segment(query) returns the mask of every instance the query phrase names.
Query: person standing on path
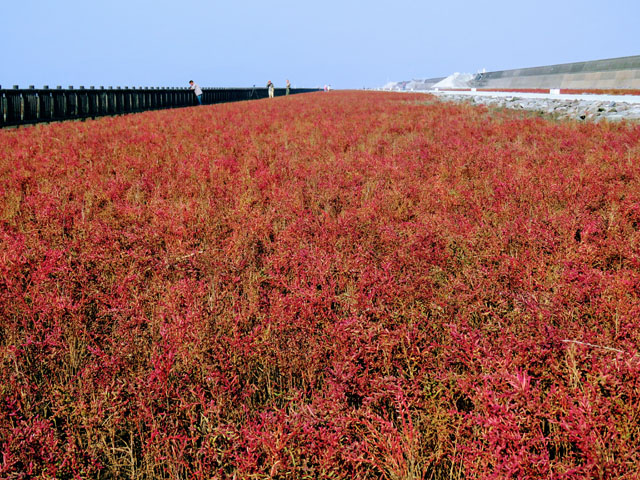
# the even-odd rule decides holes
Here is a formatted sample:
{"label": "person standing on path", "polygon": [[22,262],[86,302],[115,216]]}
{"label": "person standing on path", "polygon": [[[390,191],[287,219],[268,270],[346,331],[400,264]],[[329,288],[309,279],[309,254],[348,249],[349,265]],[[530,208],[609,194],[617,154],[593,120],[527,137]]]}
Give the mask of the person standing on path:
{"label": "person standing on path", "polygon": [[288,96],[290,92],[290,87],[291,85],[289,79],[287,79],[286,82],[286,91],[285,95],[287,95]]}
{"label": "person standing on path", "polygon": [[194,83],[194,81],[190,79],[189,83],[190,87],[188,88],[193,91],[198,103],[198,105],[202,105],[202,97],[203,93],[202,90],[198,84]]}
{"label": "person standing on path", "polygon": [[274,98],[274,86],[270,79],[267,84],[269,98]]}

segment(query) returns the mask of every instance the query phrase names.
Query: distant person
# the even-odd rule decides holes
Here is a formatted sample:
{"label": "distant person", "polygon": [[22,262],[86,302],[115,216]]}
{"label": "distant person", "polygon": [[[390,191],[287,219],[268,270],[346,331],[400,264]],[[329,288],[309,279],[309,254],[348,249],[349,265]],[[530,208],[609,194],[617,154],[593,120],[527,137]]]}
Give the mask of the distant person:
{"label": "distant person", "polygon": [[193,91],[195,96],[198,103],[198,105],[202,105],[202,97],[203,93],[202,90],[198,84],[194,83],[194,81],[190,79],[189,83],[190,87],[188,88]]}
{"label": "distant person", "polygon": [[269,98],[274,98],[274,92],[275,88],[270,79],[267,84],[268,94]]}
{"label": "distant person", "polygon": [[291,85],[289,80],[287,78],[286,83],[286,93],[284,93],[288,96],[290,92],[290,87]]}

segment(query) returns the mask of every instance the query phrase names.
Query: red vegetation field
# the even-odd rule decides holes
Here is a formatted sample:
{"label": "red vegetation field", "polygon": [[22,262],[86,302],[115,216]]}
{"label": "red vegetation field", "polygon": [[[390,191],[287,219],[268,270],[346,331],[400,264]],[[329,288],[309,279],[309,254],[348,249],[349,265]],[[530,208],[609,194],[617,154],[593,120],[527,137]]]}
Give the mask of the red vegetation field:
{"label": "red vegetation field", "polygon": [[438,101],[429,96],[368,92],[329,92],[0,131],[0,478],[254,479],[373,478],[378,479],[577,478],[636,479],[640,471],[640,125],[557,122]]}

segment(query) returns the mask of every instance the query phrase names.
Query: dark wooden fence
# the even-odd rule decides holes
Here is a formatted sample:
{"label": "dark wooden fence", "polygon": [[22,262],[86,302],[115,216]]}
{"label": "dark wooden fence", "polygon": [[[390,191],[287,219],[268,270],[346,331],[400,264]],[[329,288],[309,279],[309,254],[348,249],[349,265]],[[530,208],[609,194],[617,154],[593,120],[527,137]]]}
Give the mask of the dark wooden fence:
{"label": "dark wooden fence", "polygon": [[[193,92],[187,88],[129,87],[106,88],[84,87],[63,89],[60,85],[55,89],[50,89],[46,86],[39,90],[31,86],[26,90],[15,86],[11,89],[0,89],[0,127],[24,125],[46,122],[93,118],[101,116],[125,114],[152,110],[192,106],[197,103]],[[267,88],[203,88],[203,104],[209,104],[268,98]],[[312,92],[319,89],[298,88],[289,90],[291,94]],[[285,89],[275,89],[275,96],[285,95]]]}

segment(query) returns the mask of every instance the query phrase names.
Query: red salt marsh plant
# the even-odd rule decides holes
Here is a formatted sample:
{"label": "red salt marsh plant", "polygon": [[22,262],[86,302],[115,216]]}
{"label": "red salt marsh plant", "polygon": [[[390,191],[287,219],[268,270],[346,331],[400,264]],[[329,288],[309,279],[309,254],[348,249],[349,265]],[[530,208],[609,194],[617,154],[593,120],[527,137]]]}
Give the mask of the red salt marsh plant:
{"label": "red salt marsh plant", "polygon": [[555,122],[465,105],[442,104],[432,97],[372,92],[332,92],[142,114],[0,132],[0,476],[7,478],[296,478],[637,478],[640,474],[640,355],[640,256],[640,127],[633,124]]}

